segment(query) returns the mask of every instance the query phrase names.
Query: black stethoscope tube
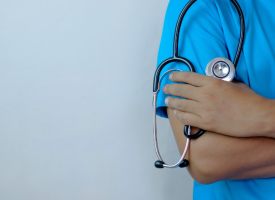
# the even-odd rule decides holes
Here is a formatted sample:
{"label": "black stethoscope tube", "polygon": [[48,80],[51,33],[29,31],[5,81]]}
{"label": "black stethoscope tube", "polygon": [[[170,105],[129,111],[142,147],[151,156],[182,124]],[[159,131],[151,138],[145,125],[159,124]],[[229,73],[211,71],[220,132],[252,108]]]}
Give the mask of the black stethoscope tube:
{"label": "black stethoscope tube", "polygon": [[[190,0],[186,5],[181,12],[176,25],[174,37],[173,48],[173,57],[167,59],[162,62],[158,67],[155,72],[153,84],[153,92],[156,92],[158,88],[158,84],[160,73],[164,66],[172,62],[181,62],[186,64],[190,70],[191,72],[195,72],[195,69],[190,61],[184,58],[178,56],[178,45],[180,28],[182,23],[182,21],[187,11],[190,7],[196,0]],[[239,15],[240,21],[240,28],[241,26],[239,42],[235,56],[233,63],[235,67],[237,66],[243,44],[245,31],[245,26],[243,13],[237,1],[235,0],[229,0],[233,3],[237,10]]]}
{"label": "black stethoscope tube", "polygon": [[[181,12],[179,17],[177,21],[174,35],[173,48],[173,56],[163,61],[157,68],[155,72],[153,83],[153,92],[157,95],[159,88],[160,80],[159,80],[162,69],[168,64],[174,62],[179,62],[184,64],[189,68],[190,72],[195,72],[195,69],[192,63],[187,59],[179,56],[178,53],[178,49],[179,35],[182,22],[183,19],[186,13],[193,3],[197,1],[198,0],[190,0],[185,6]],[[241,8],[236,0],[230,0],[234,5],[239,15],[240,23],[240,36],[238,45],[233,64],[236,69],[236,65],[237,66],[243,45],[245,32],[245,25],[243,13],[241,9]],[[186,125],[184,128],[184,135],[189,139],[195,139],[199,137],[205,133],[206,131],[202,129],[198,131],[199,132],[193,135],[188,134],[188,129],[190,134],[190,132],[189,128],[191,128],[190,126]],[[155,163],[160,163],[155,166],[159,165],[159,168],[162,168],[165,163],[162,161],[158,161]],[[187,160],[183,160],[183,162],[185,161]],[[186,166],[181,166],[184,167]]]}
{"label": "black stethoscope tube", "polygon": [[[184,17],[186,13],[193,3],[197,1],[198,0],[190,0],[185,6],[181,12],[177,22],[174,35],[173,50],[173,57],[171,57],[163,61],[158,67],[155,72],[153,84],[153,92],[157,92],[158,88],[160,74],[162,69],[168,64],[174,62],[179,62],[184,63],[188,67],[191,72],[195,72],[195,69],[193,65],[188,59],[178,56],[178,50],[179,34],[182,22]],[[242,48],[244,39],[245,27],[244,18],[243,13],[237,1],[235,0],[229,0],[233,3],[237,10],[239,15],[240,21],[240,28],[241,26],[239,42],[235,56],[233,63],[235,67],[237,66],[240,55]],[[191,139],[194,139],[200,137],[206,131],[201,129],[199,132],[194,135],[188,135],[187,132],[188,131],[183,131],[185,132],[185,136]],[[186,126],[184,130],[186,130],[188,126]]]}

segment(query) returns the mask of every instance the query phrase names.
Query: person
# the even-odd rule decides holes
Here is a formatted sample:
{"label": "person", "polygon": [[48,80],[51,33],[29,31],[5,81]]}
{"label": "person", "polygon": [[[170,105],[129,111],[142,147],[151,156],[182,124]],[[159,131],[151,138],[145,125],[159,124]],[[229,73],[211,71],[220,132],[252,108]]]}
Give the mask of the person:
{"label": "person", "polygon": [[[206,129],[206,133],[197,139],[191,141],[187,156],[190,164],[187,168],[190,174],[194,179],[194,189],[193,194],[194,200],[217,200],[227,199],[238,200],[275,199],[275,192],[273,188],[275,184],[275,129],[275,81],[275,39],[274,35],[275,19],[274,11],[275,1],[249,0],[237,0],[243,12],[245,23],[245,39],[241,55],[236,70],[235,78],[237,82],[227,82],[211,77],[205,76],[205,67],[210,60],[217,57],[223,57],[233,60],[239,40],[240,24],[239,16],[235,7],[229,0],[198,0],[191,6],[183,20],[179,40],[179,56],[189,59],[196,69],[196,73],[189,72],[187,67],[179,63],[171,63],[162,70],[162,74],[169,69],[180,69],[184,72],[174,72],[164,77],[158,97],[157,106],[157,116],[168,117],[178,146],[179,152],[183,152],[186,139],[183,133],[183,125],[191,125],[193,134],[199,129]],[[174,31],[179,14],[189,0],[170,0],[166,13],[159,50],[157,65],[167,58],[172,56]]]}

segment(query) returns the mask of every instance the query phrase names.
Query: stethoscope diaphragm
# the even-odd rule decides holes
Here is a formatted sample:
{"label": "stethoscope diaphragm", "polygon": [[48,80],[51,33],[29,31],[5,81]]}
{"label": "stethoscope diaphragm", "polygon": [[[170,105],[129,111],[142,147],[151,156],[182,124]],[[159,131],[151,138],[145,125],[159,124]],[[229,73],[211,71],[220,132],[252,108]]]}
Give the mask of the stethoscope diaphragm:
{"label": "stethoscope diaphragm", "polygon": [[233,63],[228,59],[223,57],[218,57],[213,59],[207,64],[207,66],[205,72],[207,76],[214,77],[229,82],[233,80],[235,75],[235,67]]}
{"label": "stethoscope diaphragm", "polygon": [[[167,165],[161,157],[158,146],[157,137],[156,113],[157,103],[157,96],[160,89],[160,84],[162,77],[160,79],[160,74],[163,68],[170,63],[176,62],[185,64],[189,68],[190,72],[195,72],[195,69],[192,63],[187,59],[179,55],[179,35],[181,27],[182,21],[187,11],[196,0],[190,0],[185,6],[182,10],[177,21],[175,29],[173,45],[173,53],[172,57],[168,58],[160,63],[155,72],[153,84],[153,116],[154,114],[153,123],[153,128],[155,144],[155,148],[157,156],[159,160],[155,162],[155,167],[160,168],[166,167],[167,168],[183,167],[187,167],[189,163],[188,160],[184,159],[186,153],[189,145],[190,139],[195,139],[199,137],[206,132],[201,128],[196,134],[192,135],[190,133],[192,127],[186,124],[183,131],[185,136],[187,137],[185,148],[183,153],[180,159],[176,164],[172,165]],[[240,21],[240,36],[238,45],[236,53],[234,59],[233,63],[229,60],[222,57],[218,57],[212,60],[207,64],[206,71],[206,75],[227,81],[233,81],[235,74],[235,67],[237,66],[238,62],[241,52],[244,40],[245,29],[245,25],[244,18],[241,8],[236,0],[230,0],[234,5],[239,15]],[[170,72],[175,70],[167,70]]]}

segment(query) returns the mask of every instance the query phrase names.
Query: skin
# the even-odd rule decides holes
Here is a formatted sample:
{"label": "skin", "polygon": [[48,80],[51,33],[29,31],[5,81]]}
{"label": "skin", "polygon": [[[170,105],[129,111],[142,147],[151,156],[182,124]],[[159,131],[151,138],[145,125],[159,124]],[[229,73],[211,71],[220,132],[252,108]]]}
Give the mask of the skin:
{"label": "skin", "polygon": [[274,123],[275,117],[275,100],[265,98],[257,94],[246,85],[242,83],[236,83],[228,82],[211,77],[190,72],[175,72],[168,77],[175,82],[183,82],[188,84],[173,84],[167,85],[163,88],[164,93],[185,98],[185,99],[174,98],[170,97],[166,98],[165,102],[168,107],[176,110],[175,114],[182,123],[221,134],[236,137],[255,137],[262,136],[275,138],[275,127]]}
{"label": "skin", "polygon": [[[177,72],[172,75],[171,80],[177,82],[184,82],[190,84],[175,84],[167,85],[164,89],[166,94],[184,97],[189,100],[168,97],[167,110],[169,118],[173,131],[180,153],[184,152],[183,151],[186,139],[183,134],[183,127],[188,124],[192,126],[209,130],[202,136],[195,140],[191,140],[190,147],[186,158],[191,162],[187,169],[193,178],[198,182],[204,184],[208,184],[222,180],[234,180],[249,179],[268,178],[275,177],[275,153],[274,125],[270,122],[274,121],[273,100],[267,99],[257,94],[244,84],[240,83],[229,83],[213,78],[189,72]],[[192,133],[197,132],[198,128],[193,128]],[[211,120],[206,120],[209,116]],[[175,116],[175,110],[177,111]]]}

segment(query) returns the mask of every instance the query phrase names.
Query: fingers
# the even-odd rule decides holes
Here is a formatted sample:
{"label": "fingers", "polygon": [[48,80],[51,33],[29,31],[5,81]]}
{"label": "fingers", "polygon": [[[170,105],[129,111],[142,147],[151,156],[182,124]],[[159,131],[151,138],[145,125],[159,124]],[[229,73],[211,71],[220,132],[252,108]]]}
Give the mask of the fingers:
{"label": "fingers", "polygon": [[165,104],[170,108],[178,110],[184,112],[192,113],[197,115],[201,115],[199,113],[201,112],[202,108],[201,104],[198,103],[198,102],[191,100],[182,99],[170,97],[167,97],[165,100]]}
{"label": "fingers", "polygon": [[179,121],[186,125],[187,125],[200,128],[200,129],[203,127],[200,127],[201,123],[202,120],[200,116],[190,113],[178,111],[179,110],[174,110],[174,114],[175,114]]}
{"label": "fingers", "polygon": [[177,72],[171,73],[169,77],[171,81],[178,82],[182,82],[190,84],[194,86],[201,87],[206,84],[209,80],[209,78],[211,79],[212,77],[209,77],[205,75],[203,75],[196,73],[192,72],[188,72],[184,71],[185,72]]}
{"label": "fingers", "polygon": [[185,84],[181,84],[175,83],[173,84],[169,84],[164,86],[163,88],[163,92],[170,95],[182,97],[187,99],[191,99],[195,101],[199,101],[200,97],[199,96],[200,92],[199,94],[198,88],[195,87],[191,85]]}

